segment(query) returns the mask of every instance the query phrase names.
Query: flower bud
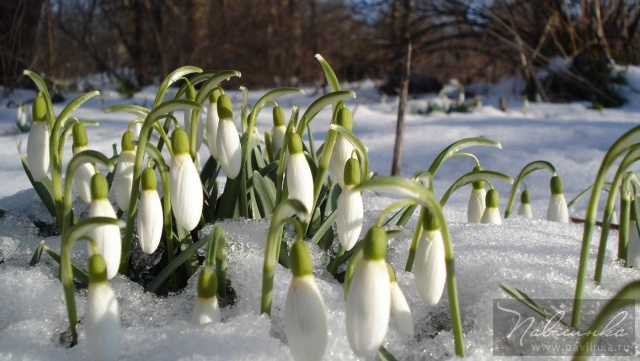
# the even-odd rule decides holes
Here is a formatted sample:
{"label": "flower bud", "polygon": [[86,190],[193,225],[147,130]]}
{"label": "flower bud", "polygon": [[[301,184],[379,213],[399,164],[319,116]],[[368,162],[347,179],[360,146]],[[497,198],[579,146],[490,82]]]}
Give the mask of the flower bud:
{"label": "flower bud", "polygon": [[142,191],[140,192],[139,209],[137,215],[137,226],[140,245],[143,251],[148,254],[153,253],[157,248],[161,239],[163,223],[163,210],[159,195],[156,189],[157,185],[157,179],[154,169],[147,167],[142,174]]}
{"label": "flower bud", "polygon": [[[121,234],[118,225],[101,225],[94,228],[86,234],[93,239],[98,253],[103,257],[107,268],[107,279],[111,279],[117,274],[120,263],[121,253]],[[91,195],[92,199],[89,205],[89,217],[107,217],[116,219],[116,214],[111,204],[107,198],[108,190],[108,186],[107,181],[104,175],[100,173],[95,173],[91,180]],[[93,248],[90,244],[88,248],[89,254],[93,254]]]}
{"label": "flower bud", "polygon": [[242,153],[241,145],[237,129],[233,120],[231,100],[227,95],[223,94],[218,99],[218,114],[220,119],[217,132],[216,146],[217,148],[218,160],[223,170],[229,179],[235,179],[238,175],[241,169]]}
{"label": "flower bud", "polygon": [[171,160],[171,165],[169,174],[170,182],[170,196],[173,213],[176,219],[177,224],[188,231],[192,230],[198,225],[202,213],[203,201],[203,194],[201,181],[197,170],[189,154],[188,139],[184,129],[178,128],[174,130],[171,138],[174,154]]}

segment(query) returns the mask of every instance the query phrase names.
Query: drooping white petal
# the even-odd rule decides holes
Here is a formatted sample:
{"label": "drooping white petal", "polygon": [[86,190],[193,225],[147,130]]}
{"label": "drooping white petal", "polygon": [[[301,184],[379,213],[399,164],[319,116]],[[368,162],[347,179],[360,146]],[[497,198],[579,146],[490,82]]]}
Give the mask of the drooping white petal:
{"label": "drooping white petal", "polygon": [[284,139],[286,131],[286,127],[283,125],[281,126],[274,126],[272,129],[272,149],[273,147],[274,156],[277,155],[278,151],[281,149],[284,142]]}
{"label": "drooping white petal", "polygon": [[49,166],[50,157],[49,154],[49,141],[50,135],[45,121],[35,121],[32,125],[29,133],[27,147],[27,158],[29,166],[29,169],[35,181],[40,182],[46,177]]}
{"label": "drooping white petal", "polygon": [[189,155],[185,153],[176,155],[171,159],[170,178],[170,196],[173,213],[176,219],[177,224],[189,231],[193,230],[198,224],[202,212],[203,200],[203,195],[202,186],[199,175],[194,164]]}
{"label": "drooping white petal", "polygon": [[313,177],[308,163],[305,156],[301,153],[296,153],[289,156],[286,172],[286,179],[288,188],[289,198],[300,200],[310,214],[312,212],[313,202]]}
{"label": "drooping white petal", "polygon": [[640,236],[638,232],[635,220],[630,220],[629,225],[629,232],[627,250],[627,266],[629,267],[640,268]]}
{"label": "drooping white petal", "polygon": [[352,153],[355,148],[348,139],[341,134],[337,134],[336,140],[333,152],[330,161],[329,168],[329,172],[331,176],[343,189],[345,184],[344,179],[344,169],[346,161],[351,158]]}
{"label": "drooping white petal", "polygon": [[237,129],[232,119],[221,119],[219,123],[217,135],[217,145],[218,160],[227,177],[231,179],[235,179],[239,173],[241,166],[241,146]]}
{"label": "drooping white petal", "polygon": [[221,319],[221,315],[218,302],[216,296],[209,298],[205,298],[197,297],[196,304],[193,311],[191,315],[191,322],[198,324],[215,323],[220,322]]}
{"label": "drooping white petal", "polygon": [[163,223],[163,211],[159,195],[156,190],[142,190],[140,195],[139,206],[137,217],[137,226],[140,245],[143,251],[148,254],[153,253],[157,248],[161,239]]}
{"label": "drooping white petal", "polygon": [[518,211],[518,215],[522,216],[529,219],[533,218],[532,212],[531,205],[530,203],[521,203],[521,204]]}
{"label": "drooping white petal", "polygon": [[340,242],[345,251],[350,250],[356,243],[360,235],[363,223],[363,202],[361,193],[358,191],[353,191],[353,186],[346,185],[338,199],[336,223],[338,236]]}
{"label": "drooping white petal", "polygon": [[495,207],[486,207],[481,219],[481,223],[484,224],[502,224],[502,221],[499,209]]}
{"label": "drooping white petal", "polygon": [[485,209],[485,202],[486,192],[485,188],[479,189],[472,188],[472,189],[468,203],[468,208],[467,217],[469,223],[480,223],[483,214]]}
{"label": "drooping white petal", "polygon": [[[86,234],[95,241],[97,250],[104,258],[107,268],[107,279],[111,279],[117,274],[120,263],[121,255],[121,234],[118,225],[102,225],[91,230]],[[116,214],[113,207],[107,199],[94,199],[89,206],[89,217],[105,217],[116,218]],[[88,244],[89,254],[93,254],[91,244]]]}
{"label": "drooping white petal", "polygon": [[123,151],[119,157],[114,176],[112,187],[115,191],[115,196],[118,207],[123,211],[128,211],[133,180],[133,175],[136,153],[132,151]]}
{"label": "drooping white petal", "polygon": [[547,213],[547,220],[562,223],[569,223],[569,217],[567,204],[565,198],[563,194],[551,194],[550,201]]}
{"label": "drooping white petal", "polygon": [[359,357],[365,357],[373,355],[382,344],[387,333],[391,307],[390,282],[387,266],[384,260],[371,260],[363,259],[357,266],[350,284],[346,306],[346,328],[349,344],[355,355]]}
{"label": "drooping white petal", "polygon": [[219,118],[217,110],[217,105],[215,102],[209,104],[207,112],[206,128],[207,138],[207,144],[211,154],[214,159],[218,160],[217,145],[216,147]]}
{"label": "drooping white petal", "polygon": [[425,230],[422,235],[417,247],[414,266],[415,280],[417,288],[421,297],[427,306],[435,306],[441,298],[446,281],[446,266],[445,259],[444,244],[440,230],[430,231]]}
{"label": "drooping white petal", "polygon": [[[95,168],[93,164],[88,163],[84,163],[77,168],[74,173],[73,178],[73,182],[76,190],[82,200],[87,203],[91,203],[91,180],[95,172]],[[74,154],[78,153],[89,148],[86,147],[79,147],[74,150]]]}
{"label": "drooping white petal", "polygon": [[397,282],[391,282],[390,286],[391,298],[391,315],[397,324],[400,332],[410,337],[414,337],[414,325],[411,311],[404,295]]}
{"label": "drooping white petal", "polygon": [[306,360],[310,361],[317,360],[322,360],[326,347],[328,335],[327,320],[324,302],[319,291],[312,275],[300,277],[293,277],[287,295],[286,300],[284,321],[285,323],[285,332],[290,350],[294,360]]}
{"label": "drooping white petal", "polygon": [[92,356],[92,360],[107,361],[114,361],[118,360],[120,349],[120,324],[119,307],[118,302],[110,286],[105,282],[100,282],[96,283],[90,283],[88,287],[88,297],[84,322],[86,330],[87,347]]}

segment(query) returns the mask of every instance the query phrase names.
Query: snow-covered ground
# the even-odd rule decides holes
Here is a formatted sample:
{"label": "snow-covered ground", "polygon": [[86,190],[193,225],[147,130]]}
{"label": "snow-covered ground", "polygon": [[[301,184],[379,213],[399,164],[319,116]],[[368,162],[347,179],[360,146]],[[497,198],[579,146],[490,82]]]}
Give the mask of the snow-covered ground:
{"label": "snow-covered ground", "polygon": [[[629,103],[619,109],[591,110],[588,103],[554,104],[532,102],[525,108],[519,95],[509,95],[517,85],[511,82],[477,88],[485,91],[482,107],[469,114],[419,113],[427,107],[427,96],[411,100],[406,121],[402,174],[407,177],[426,168],[442,149],[461,138],[483,136],[500,142],[503,148],[483,147],[467,148],[479,158],[484,169],[501,172],[515,178],[523,166],[534,160],[551,161],[564,181],[568,201],[593,182],[600,163],[610,144],[640,121],[640,68],[631,68],[626,73],[631,84],[624,90]],[[261,273],[268,221],[230,220],[221,223],[228,236],[228,275],[237,295],[237,304],[222,309],[223,322],[213,325],[193,325],[188,320],[196,299],[196,279],[177,294],[162,298],[144,292],[140,286],[119,275],[110,282],[120,302],[122,325],[121,360],[285,360],[290,358],[283,330],[284,301],[291,273],[280,266],[276,269],[272,319],[259,316]],[[583,228],[581,224],[557,224],[544,220],[549,197],[549,172],[539,170],[525,179],[532,197],[533,221],[513,216],[499,226],[466,223],[466,207],[470,187],[457,191],[444,208],[453,239],[459,294],[467,357],[473,360],[493,359],[493,299],[509,298],[497,285],[505,281],[538,299],[573,299]],[[50,222],[49,216],[32,189],[19,160],[26,152],[27,134],[19,134],[14,127],[15,102],[34,98],[35,92],[22,90],[0,100],[0,180],[0,209],[7,211],[0,219],[0,340],[0,360],[90,360],[81,323],[79,345],[69,350],[60,346],[60,335],[67,327],[66,309],[55,263],[47,256],[35,267],[27,266],[34,249],[43,238],[48,246],[58,250],[60,237],[40,237],[34,221]],[[398,279],[413,313],[416,335],[412,340],[399,333],[393,321],[384,345],[399,360],[450,359],[454,353],[446,293],[437,307],[427,308],[416,291],[413,274],[403,271],[415,219],[415,215],[404,233],[390,240],[387,259],[396,267]],[[358,97],[346,104],[354,113],[354,131],[368,148],[372,171],[384,176],[390,173],[395,131],[396,107],[395,98],[381,99],[370,82],[351,85]],[[122,99],[106,86],[101,95],[87,102],[73,114],[79,118],[99,121],[99,127],[88,127],[89,147],[110,155],[131,117],[126,113],[103,113],[105,106],[133,103],[150,107],[156,88],[147,88],[130,99]],[[325,360],[356,360],[347,343],[342,286],[325,271],[326,256],[312,248],[318,285],[327,306],[330,333]],[[616,261],[617,231],[611,232],[602,285],[591,283],[596,248],[593,244],[584,298],[608,299],[624,285],[640,278],[639,270],[626,268]],[[435,193],[439,197],[457,177],[472,170],[474,163],[468,158],[449,159],[436,174]],[[369,227],[391,198],[365,196],[365,229]],[[300,105],[303,111],[316,96],[313,89],[307,89],[307,95],[279,97],[278,101],[288,115],[293,105]],[[326,134],[330,113],[325,110],[312,123],[317,144]],[[512,185],[497,181],[493,184],[500,193],[500,206],[502,213]],[[257,121],[261,135],[271,127],[270,111],[264,111]],[[583,199],[570,210],[572,217],[584,218],[587,199]],[[84,314],[86,290],[79,290],[76,297],[80,319]],[[86,250],[78,245],[73,260],[86,266]],[[498,110],[498,97],[508,98],[508,111]],[[243,96],[239,91],[228,91],[236,106]],[[251,104],[265,92],[250,91]],[[76,201],[76,213],[82,214],[85,206]],[[201,157],[208,157],[207,147],[202,146]],[[70,140],[64,157],[70,158]],[[64,107],[55,104],[56,115]],[[78,95],[67,94],[67,102]]]}

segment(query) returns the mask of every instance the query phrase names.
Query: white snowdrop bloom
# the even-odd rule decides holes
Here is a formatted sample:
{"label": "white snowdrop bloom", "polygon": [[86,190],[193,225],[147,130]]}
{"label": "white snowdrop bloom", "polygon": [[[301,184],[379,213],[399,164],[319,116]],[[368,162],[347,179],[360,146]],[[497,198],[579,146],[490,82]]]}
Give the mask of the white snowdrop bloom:
{"label": "white snowdrop bloom", "polygon": [[217,132],[216,144],[219,163],[228,178],[235,179],[239,174],[241,167],[241,163],[242,151],[237,129],[233,120],[231,99],[223,94],[218,99],[217,106],[218,114],[220,119]]}
{"label": "white snowdrop bloom", "polygon": [[412,314],[408,304],[404,295],[396,279],[395,272],[389,263],[387,263],[390,280],[391,308],[391,316],[395,321],[401,333],[410,337],[414,337],[414,324]]}
{"label": "white snowdrop bloom", "polygon": [[355,355],[359,357],[367,357],[373,355],[382,344],[387,333],[391,309],[391,298],[390,281],[385,259],[386,251],[386,232],[380,227],[375,226],[370,229],[365,238],[363,248],[363,259],[357,264],[350,283],[346,303],[346,328],[348,340],[351,348]]}
{"label": "white snowdrop bloom", "polygon": [[[348,159],[350,159],[355,148],[347,138],[341,134],[339,132],[336,137],[336,141],[334,147],[329,166],[329,172],[331,176],[343,189],[345,184],[344,175],[344,166]],[[350,130],[352,129],[352,119],[351,112],[345,108],[339,110],[337,117],[336,123]]]}
{"label": "white snowdrop bloom", "polygon": [[[102,225],[94,228],[86,234],[94,240],[98,253],[104,257],[107,269],[107,279],[112,279],[117,273],[120,265],[121,255],[121,237],[120,228],[116,225]],[[107,217],[116,219],[116,214],[111,204],[107,198],[108,190],[108,186],[107,181],[104,175],[98,172],[94,174],[91,180],[91,190],[92,200],[89,205],[88,217]],[[93,247],[89,246],[89,253],[93,254]]]}
{"label": "white snowdrop bloom", "polygon": [[312,273],[312,266],[310,254],[306,244],[301,239],[293,244],[290,252],[291,268],[293,275],[287,294],[286,299],[284,320],[287,342],[294,360],[303,360],[307,361],[322,360],[327,345],[328,333],[327,319],[325,305]]}
{"label": "white snowdrop bloom", "polygon": [[360,235],[363,224],[364,218],[363,202],[362,195],[359,191],[352,190],[360,181],[360,168],[357,159],[349,159],[345,165],[345,184],[341,193],[338,199],[337,210],[336,225],[338,237],[341,244],[345,251],[349,251],[356,243]]}
{"label": "white snowdrop bloom", "polygon": [[155,172],[152,168],[146,168],[142,174],[142,192],[141,190],[137,218],[137,227],[140,246],[145,253],[150,254],[154,252],[157,248],[161,239],[163,224],[163,210],[160,198],[157,189],[157,178]]}
{"label": "white snowdrop bloom", "polygon": [[114,293],[108,284],[107,280],[105,260],[99,255],[92,255],[89,261],[89,281],[87,302],[84,323],[86,331],[87,347],[91,355],[93,360],[106,361],[115,361],[119,359],[120,347],[120,336],[121,330],[119,310],[119,305]]}
{"label": "white snowdrop bloom", "polygon": [[16,114],[16,123],[18,127],[24,129],[27,125],[27,112],[23,109],[25,108],[22,102],[19,102],[17,107]]}
{"label": "white snowdrop bloom", "polygon": [[[96,172],[94,164],[84,163],[76,169],[73,175],[73,182],[76,190],[82,200],[87,203],[91,203],[91,179]],[[73,125],[72,133],[73,135],[73,153],[74,155],[88,149],[87,147],[88,141],[86,130],[82,124],[78,123]]]}
{"label": "white snowdrop bloom", "polygon": [[423,231],[417,247],[414,266],[415,282],[420,295],[426,305],[431,307],[437,305],[442,296],[446,280],[446,268],[444,244],[439,223],[432,213],[426,212],[423,225]]}
{"label": "white snowdrop bloom", "polygon": [[467,218],[469,223],[480,223],[483,214],[485,209],[485,203],[486,191],[484,187],[484,182],[480,181],[481,182],[473,182],[472,188],[468,204]]}
{"label": "white snowdrop bloom", "polygon": [[282,147],[284,143],[284,139],[286,132],[285,120],[284,116],[284,112],[281,107],[277,106],[273,110],[273,125],[271,133],[271,137],[273,154],[277,157],[278,152]]}
{"label": "white snowdrop bloom", "polygon": [[217,96],[210,101],[207,109],[206,128],[207,140],[207,144],[211,154],[213,158],[217,160],[218,158],[217,148],[216,144],[217,140],[217,135],[219,123],[219,118],[217,108]]}
{"label": "white snowdrop bloom", "polygon": [[128,131],[123,134],[122,141],[122,151],[118,158],[112,185],[115,192],[116,203],[121,210],[125,212],[128,211],[133,181],[133,174],[136,155],[134,145],[133,147],[134,136],[132,132]]}
{"label": "white snowdrop bloom", "polygon": [[50,159],[49,149],[50,133],[46,120],[46,106],[41,94],[34,100],[33,109],[33,121],[28,135],[27,152],[27,157],[29,168],[33,178],[37,182],[41,182],[47,175]]}
{"label": "white snowdrop bloom", "polygon": [[567,204],[563,192],[564,189],[562,180],[559,176],[555,176],[551,178],[550,186],[551,190],[550,203],[547,212],[547,220],[562,223],[569,223],[569,214]]}
{"label": "white snowdrop bloom", "polygon": [[490,189],[487,193],[485,199],[485,210],[481,219],[481,223],[486,224],[502,224],[502,221],[499,209],[498,210],[499,199],[499,195],[496,189]]}
{"label": "white snowdrop bloom", "polygon": [[313,211],[314,195],[314,184],[312,174],[306,158],[302,152],[302,141],[300,137],[297,133],[292,133],[289,142],[289,157],[287,162],[286,175],[286,180],[288,189],[289,199],[297,199],[304,205],[308,213],[306,218],[302,221],[306,222],[310,219],[310,215]]}
{"label": "white snowdrop bloom", "polygon": [[174,154],[171,160],[169,176],[170,186],[170,199],[173,213],[176,219],[177,224],[188,231],[192,230],[198,225],[202,213],[203,201],[203,193],[200,177],[194,163],[189,154],[189,146],[187,133],[181,128],[176,128],[172,134],[171,140]]}
{"label": "white snowdrop bloom", "polygon": [[217,292],[217,280],[214,268],[208,265],[204,265],[200,271],[198,282],[197,298],[195,306],[191,315],[191,322],[198,324],[215,323],[220,322],[221,318],[221,315],[216,294]]}
{"label": "white snowdrop bloom", "polygon": [[532,210],[530,202],[530,196],[528,190],[525,189],[522,193],[521,196],[521,201],[520,206],[518,211],[518,215],[522,216],[529,219],[533,218]]}

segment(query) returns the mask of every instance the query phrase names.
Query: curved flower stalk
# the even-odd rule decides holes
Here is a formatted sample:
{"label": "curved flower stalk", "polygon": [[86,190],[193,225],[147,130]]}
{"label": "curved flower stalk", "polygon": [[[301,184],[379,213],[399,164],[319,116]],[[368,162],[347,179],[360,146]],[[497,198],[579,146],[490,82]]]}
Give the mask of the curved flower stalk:
{"label": "curved flower stalk", "polygon": [[547,220],[562,223],[569,223],[569,217],[567,204],[563,193],[564,189],[563,183],[560,177],[556,175],[557,176],[552,177],[550,182],[551,194],[550,201],[547,213]]}
{"label": "curved flower stalk", "polygon": [[636,217],[637,213],[635,208],[640,201],[640,195],[636,195],[632,203],[631,208],[635,209],[631,211],[629,222],[628,231],[627,252],[626,263],[627,267],[640,268],[640,234],[638,230],[638,226]]}
{"label": "curved flower stalk", "polygon": [[309,250],[306,244],[302,239],[298,239],[292,246],[290,252],[292,278],[286,298],[284,322],[287,341],[294,360],[322,360],[327,344],[328,332],[326,311],[324,302],[313,276],[313,269]]}
{"label": "curved flower stalk", "polygon": [[[345,164],[352,156],[352,154],[355,149],[349,140],[345,136],[340,133],[338,133],[336,138],[334,147],[329,166],[329,174],[343,189],[345,184],[344,174]],[[336,124],[342,126],[351,131],[353,127],[353,122],[350,110],[346,108],[342,108],[337,112]]]}
{"label": "curved flower stalk", "polygon": [[[111,279],[117,274],[119,266],[121,254],[121,236],[119,227],[114,225],[103,225],[94,228],[88,232],[88,236],[94,240],[97,252],[104,257],[107,269],[107,279]],[[91,190],[92,200],[89,206],[89,217],[106,217],[116,219],[116,214],[111,204],[107,198],[108,190],[107,180],[103,174],[98,172],[91,178]],[[93,254],[93,246],[88,249],[90,254]]]}
{"label": "curved flower stalk", "polygon": [[381,346],[387,333],[391,309],[391,295],[389,274],[386,264],[385,257],[387,249],[386,242],[386,231],[379,227],[375,226],[370,229],[365,237],[363,245],[363,259],[357,263],[349,287],[346,304],[346,328],[348,340],[351,348],[355,355],[359,357],[367,357],[373,355]]}
{"label": "curved flower stalk", "polygon": [[107,268],[104,258],[99,254],[94,254],[89,259],[89,281],[86,311],[84,320],[86,332],[87,346],[94,360],[109,361],[114,361],[118,360],[120,349],[120,336],[121,328],[118,301],[107,281]]}
{"label": "curved flower stalk", "polygon": [[[87,203],[91,203],[91,180],[96,171],[94,164],[85,163],[79,168],[75,172],[73,176],[73,181],[76,190],[83,201]],[[80,123],[75,123],[72,130],[73,138],[73,155],[77,154],[83,151],[87,150],[88,141],[85,127]]]}
{"label": "curved flower stalk", "polygon": [[533,218],[532,207],[531,209],[530,199],[530,195],[527,189],[525,188],[522,193],[521,195],[520,202],[520,206],[517,214],[525,218],[529,219]]}
{"label": "curved flower stalk", "polygon": [[27,158],[29,165],[29,169],[35,181],[39,182],[43,181],[47,174],[49,168],[50,156],[49,150],[50,132],[46,119],[46,107],[45,100],[40,92],[35,99],[33,105],[33,119],[29,133],[27,147]]}
{"label": "curved flower stalk", "polygon": [[414,335],[414,324],[411,311],[405,297],[396,279],[396,275],[391,265],[387,262],[388,271],[390,279],[391,307],[391,316],[396,322],[401,333],[412,338]]}
{"label": "curved flower stalk", "polygon": [[275,159],[278,159],[278,153],[281,149],[284,143],[285,133],[286,133],[285,118],[284,112],[282,108],[278,106],[273,108],[273,126],[271,132],[271,141],[273,154]]}
{"label": "curved flower stalk", "polygon": [[211,154],[214,159],[218,160],[217,145],[217,135],[220,118],[219,118],[217,106],[217,101],[220,94],[218,92],[214,92],[210,97],[210,102],[207,109],[206,129],[207,137],[207,144]]}
{"label": "curved flower stalk", "polygon": [[485,200],[486,207],[481,219],[481,223],[486,224],[502,224],[501,216],[498,208],[499,200],[499,195],[496,189],[491,189],[487,192]]}
{"label": "curved flower stalk", "polygon": [[344,165],[345,183],[342,192],[338,199],[336,223],[338,238],[342,247],[346,251],[351,250],[358,240],[360,235],[364,220],[364,211],[362,195],[359,191],[354,191],[353,187],[360,183],[360,169],[358,160],[354,159],[349,159]]}
{"label": "curved flower stalk", "polygon": [[314,198],[313,179],[309,165],[306,158],[302,152],[302,141],[300,137],[297,133],[292,133],[288,143],[289,156],[287,164],[286,175],[287,188],[289,195],[289,199],[294,199],[298,200],[303,204],[307,211],[306,216],[301,219],[305,224],[310,220],[310,216],[313,211]]}
{"label": "curved flower stalk", "polygon": [[121,143],[122,151],[119,156],[113,180],[112,187],[115,191],[115,196],[118,207],[124,212],[128,211],[133,181],[133,171],[135,160],[134,133],[127,131],[123,134]]}
{"label": "curved flower stalk", "polygon": [[170,193],[172,208],[177,224],[188,231],[192,230],[198,225],[202,213],[203,201],[203,194],[201,181],[197,170],[189,153],[189,146],[187,133],[182,128],[178,128],[173,131],[171,138],[174,153],[171,161],[170,170]]}
{"label": "curved flower stalk", "polygon": [[233,120],[231,99],[227,95],[223,94],[218,97],[217,107],[218,114],[220,119],[217,132],[216,144],[219,163],[229,179],[235,179],[238,175],[241,168],[242,152],[241,145],[236,126]]}
{"label": "curved flower stalk", "polygon": [[140,193],[139,210],[137,216],[137,226],[140,245],[143,251],[148,254],[152,254],[157,248],[161,240],[163,225],[163,210],[160,198],[157,189],[157,178],[155,172],[152,167],[147,167],[143,172],[141,185],[142,189]]}
{"label": "curved flower stalk", "polygon": [[[204,133],[203,122],[199,110],[184,109],[184,127],[188,135],[192,134],[192,126],[195,125],[195,130],[196,135],[195,142],[195,147],[196,153],[200,148],[204,138]],[[194,86],[189,82],[185,79],[187,83],[185,94],[186,99],[193,101],[196,99],[196,94]],[[196,120],[192,119],[195,113],[195,119]]]}
{"label": "curved flower stalk", "polygon": [[438,221],[431,212],[426,211],[423,218],[423,232],[417,247],[415,264],[414,269],[416,286],[422,299],[426,305],[432,307],[438,304],[441,298],[446,282],[447,269],[446,271],[444,243]]}
{"label": "curved flower stalk", "polygon": [[[478,181],[472,183],[472,188],[470,196],[468,203],[468,208],[467,215],[468,223],[480,223],[483,214],[485,209],[485,204],[486,192],[485,188],[484,181]],[[474,168],[474,171],[479,171],[483,169],[478,166]]]}
{"label": "curved flower stalk", "polygon": [[555,167],[550,162],[541,160],[537,160],[529,163],[523,167],[519,174],[516,178],[511,189],[508,201],[506,206],[504,216],[506,220],[511,214],[513,205],[515,201],[516,193],[520,184],[528,174],[540,169],[545,169],[549,171],[553,175],[551,176],[556,176],[557,174]]}

